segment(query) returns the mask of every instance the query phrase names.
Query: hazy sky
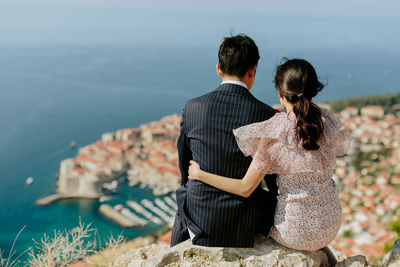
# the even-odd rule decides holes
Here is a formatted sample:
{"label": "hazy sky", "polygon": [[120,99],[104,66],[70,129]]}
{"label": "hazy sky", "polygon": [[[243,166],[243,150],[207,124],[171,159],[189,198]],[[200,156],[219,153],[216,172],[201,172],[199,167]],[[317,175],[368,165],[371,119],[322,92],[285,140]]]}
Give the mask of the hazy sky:
{"label": "hazy sky", "polygon": [[269,0],[214,1],[144,0],[47,0],[0,0],[0,45],[122,45],[155,46],[218,45],[222,37],[228,35],[231,30],[235,33],[246,33],[266,46],[277,47],[283,46],[297,48],[312,46],[317,48],[333,46],[337,48],[351,46],[368,46],[399,50],[400,34],[398,27],[400,23],[400,1],[344,0],[329,1]]}

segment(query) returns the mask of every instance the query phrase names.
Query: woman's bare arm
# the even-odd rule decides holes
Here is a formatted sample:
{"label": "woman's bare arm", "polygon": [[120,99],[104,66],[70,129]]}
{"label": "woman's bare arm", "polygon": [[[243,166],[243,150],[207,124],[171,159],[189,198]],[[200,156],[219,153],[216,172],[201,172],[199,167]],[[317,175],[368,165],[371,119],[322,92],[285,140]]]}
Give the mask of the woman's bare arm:
{"label": "woman's bare arm", "polygon": [[257,187],[262,180],[264,178],[265,174],[257,170],[254,165],[254,161],[253,160],[245,175],[242,179],[237,179],[225,177],[203,171],[200,167],[196,161],[190,161],[191,164],[189,168],[189,179],[194,180],[198,180],[205,183],[224,191],[238,195],[244,197],[249,197],[251,194]]}

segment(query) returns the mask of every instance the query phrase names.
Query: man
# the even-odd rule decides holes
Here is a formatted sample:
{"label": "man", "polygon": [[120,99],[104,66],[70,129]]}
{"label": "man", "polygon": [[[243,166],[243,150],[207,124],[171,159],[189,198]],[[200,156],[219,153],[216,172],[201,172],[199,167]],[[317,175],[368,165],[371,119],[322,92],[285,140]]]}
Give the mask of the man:
{"label": "man", "polygon": [[251,162],[251,157],[245,157],[238,147],[232,130],[241,126],[266,120],[273,116],[276,111],[251,95],[249,91],[252,87],[254,82],[259,56],[258,48],[252,39],[244,35],[225,38],[218,52],[219,62],[216,67],[218,76],[222,78],[222,83],[215,91],[191,100],[186,103],[182,116],[181,131],[178,142],[179,165],[181,173],[181,185],[176,191],[178,210],[172,232],[171,247],[191,237],[194,245],[230,247],[252,247],[254,242],[254,236],[258,233],[268,236],[273,224],[273,218],[276,205],[277,188],[274,175],[265,178],[270,192],[261,189],[260,184],[249,198],[243,198],[217,189],[197,181],[188,180],[188,169],[190,160],[196,160],[205,171],[228,177],[241,179],[246,172]]}

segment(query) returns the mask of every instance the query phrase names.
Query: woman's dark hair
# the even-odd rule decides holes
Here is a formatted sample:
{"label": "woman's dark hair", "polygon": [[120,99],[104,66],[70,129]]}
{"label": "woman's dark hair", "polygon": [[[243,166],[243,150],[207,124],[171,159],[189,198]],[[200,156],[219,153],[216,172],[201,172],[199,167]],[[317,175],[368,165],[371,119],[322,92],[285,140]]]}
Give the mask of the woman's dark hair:
{"label": "woman's dark hair", "polygon": [[303,148],[307,150],[318,150],[319,146],[317,142],[322,134],[323,129],[323,125],[320,108],[310,100],[315,96],[323,89],[324,85],[319,81],[315,70],[311,64],[305,60],[301,59],[295,59],[289,60],[284,57],[284,63],[278,66],[277,69],[275,79],[275,86],[285,97],[288,102],[294,104],[293,111],[297,119],[296,131],[298,136],[303,143]]}

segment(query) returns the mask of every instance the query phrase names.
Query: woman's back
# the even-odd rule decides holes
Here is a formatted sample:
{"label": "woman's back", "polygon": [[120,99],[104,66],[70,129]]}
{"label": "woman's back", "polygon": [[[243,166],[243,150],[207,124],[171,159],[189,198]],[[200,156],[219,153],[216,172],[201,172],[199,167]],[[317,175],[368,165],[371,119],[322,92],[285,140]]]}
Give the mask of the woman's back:
{"label": "woman's back", "polygon": [[335,184],[332,178],[336,160],[336,156],[343,154],[348,150],[352,137],[342,132],[343,124],[333,115],[322,109],[323,130],[318,145],[321,147],[317,150],[307,150],[303,148],[302,143],[297,136],[295,128],[297,121],[295,114],[279,113],[267,121],[256,123],[239,128],[234,131],[239,147],[247,154],[253,155],[253,159],[256,163],[256,168],[265,173],[274,173],[278,174],[277,183],[279,188],[278,203],[275,216],[275,226],[271,234],[274,239],[285,246],[301,250],[316,250],[329,244],[335,236],[341,224],[341,209]]}

